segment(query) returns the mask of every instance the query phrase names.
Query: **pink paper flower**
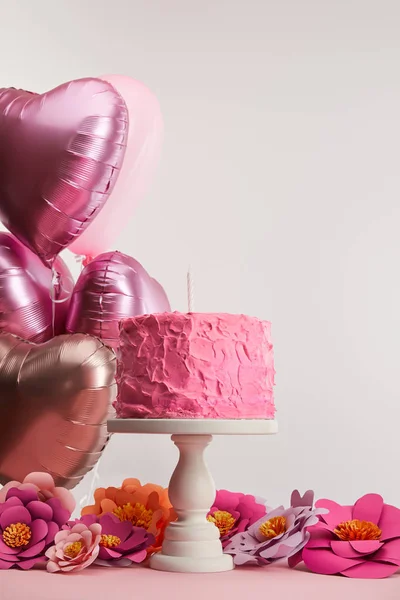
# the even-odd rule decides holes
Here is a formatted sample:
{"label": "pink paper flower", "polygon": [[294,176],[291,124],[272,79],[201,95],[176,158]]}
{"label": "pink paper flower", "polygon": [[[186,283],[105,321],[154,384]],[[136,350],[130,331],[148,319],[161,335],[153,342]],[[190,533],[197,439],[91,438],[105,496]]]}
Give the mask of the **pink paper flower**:
{"label": "pink paper flower", "polygon": [[252,564],[264,566],[285,558],[289,559],[289,566],[295,566],[301,559],[302,550],[309,538],[308,528],[318,523],[318,509],[313,509],[313,491],[308,491],[302,498],[296,490],[291,495],[291,505],[287,510],[282,506],[270,511],[251,525],[247,531],[235,535],[224,548],[224,552],[232,555],[236,565]]}
{"label": "pink paper flower", "polygon": [[99,555],[94,564],[105,566],[114,566],[123,567],[130,566],[134,563],[142,563],[147,557],[147,549],[154,544],[155,538],[142,527],[135,526],[129,521],[125,521],[121,522],[118,517],[110,513],[99,517],[95,515],[85,515],[79,520],[88,527],[94,523],[100,523],[101,527],[101,535]]}
{"label": "pink paper flower", "polygon": [[359,578],[382,578],[392,575],[400,568],[400,509],[390,505],[384,504],[383,498],[376,494],[368,494],[357,500],[354,506],[342,506],[330,500],[320,500],[316,503],[317,507],[328,509],[329,513],[320,516],[318,524],[310,530],[310,539],[303,551],[303,559],[306,565],[311,571],[321,574],[340,574],[348,577]]}
{"label": "pink paper flower", "polygon": [[95,561],[99,553],[100,548],[99,544],[101,540],[101,524],[95,523],[88,527],[82,523],[77,523],[70,529],[65,529],[57,533],[54,540],[55,544],[46,551],[46,557],[48,558],[47,567],[48,572],[53,573],[61,571],[62,572],[79,571],[87,567]]}
{"label": "pink paper flower", "polygon": [[251,495],[246,495],[242,493],[236,493],[225,490],[218,490],[216,496],[215,501],[208,515],[208,520],[214,523],[219,528],[222,545],[225,546],[235,534],[244,531],[261,517],[266,514],[266,507],[264,501]]}
{"label": "pink paper flower", "polygon": [[63,508],[58,497],[43,501],[39,500],[37,491],[31,488],[25,489],[12,488],[7,490],[5,502],[0,504],[0,569],[6,569],[17,567],[25,570],[29,569],[39,562],[44,561],[44,552],[53,542],[55,535],[70,517],[70,512]]}
{"label": "pink paper flower", "polygon": [[0,503],[5,501],[8,490],[12,488],[25,489],[31,489],[37,492],[39,499],[43,501],[48,500],[54,497],[59,499],[62,507],[67,510],[71,515],[74,510],[76,503],[72,493],[68,490],[61,487],[56,487],[53,477],[49,473],[41,472],[32,472],[25,477],[22,483],[17,481],[9,481],[0,491]]}

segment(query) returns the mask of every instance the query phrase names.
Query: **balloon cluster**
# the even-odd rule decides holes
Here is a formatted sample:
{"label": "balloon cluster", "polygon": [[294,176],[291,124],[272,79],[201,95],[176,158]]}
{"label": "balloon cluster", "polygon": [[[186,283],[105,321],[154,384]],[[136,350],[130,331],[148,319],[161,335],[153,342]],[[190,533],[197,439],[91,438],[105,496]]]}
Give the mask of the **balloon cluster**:
{"label": "balloon cluster", "polygon": [[[171,309],[164,290],[134,258],[110,249],[137,202],[146,191],[158,160],[163,130],[162,119],[157,99],[144,85],[130,78],[111,75],[68,82],[42,95],[11,88],[0,90],[0,220],[10,233],[0,233],[0,483],[22,478],[31,471],[48,470],[60,486],[74,487],[99,459],[108,439],[106,425],[116,393],[115,368],[119,321],[125,317]],[[84,258],[85,266],[75,284],[70,271],[59,255],[66,247]]]}

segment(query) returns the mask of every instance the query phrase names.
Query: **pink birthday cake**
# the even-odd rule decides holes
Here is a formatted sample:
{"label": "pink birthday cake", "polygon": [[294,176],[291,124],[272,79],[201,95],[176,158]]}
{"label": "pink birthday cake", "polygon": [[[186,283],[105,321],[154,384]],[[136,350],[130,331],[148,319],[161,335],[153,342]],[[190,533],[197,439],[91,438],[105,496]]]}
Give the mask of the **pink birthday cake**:
{"label": "pink birthday cake", "polygon": [[120,342],[117,381],[119,391],[115,406],[118,418],[199,419],[273,419],[275,411],[273,395],[274,375],[273,349],[270,333],[270,323],[243,315],[174,312],[139,316],[123,320],[120,325]]}

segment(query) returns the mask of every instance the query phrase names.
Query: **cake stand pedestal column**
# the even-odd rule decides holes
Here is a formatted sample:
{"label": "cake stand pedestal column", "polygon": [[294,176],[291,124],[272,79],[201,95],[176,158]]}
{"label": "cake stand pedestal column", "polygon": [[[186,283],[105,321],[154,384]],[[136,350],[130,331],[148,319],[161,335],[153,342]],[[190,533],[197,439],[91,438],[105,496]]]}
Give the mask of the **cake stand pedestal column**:
{"label": "cake stand pedestal column", "polygon": [[229,570],[233,568],[233,561],[231,556],[223,555],[217,527],[206,519],[207,514],[215,499],[215,486],[211,475],[204,460],[204,450],[212,440],[212,435],[173,435],[172,440],[178,448],[180,453],[179,461],[170,481],[169,488],[169,496],[178,516],[178,520],[167,527],[162,552],[153,556],[150,561],[150,566],[155,569],[171,571],[198,572],[213,572]]}
{"label": "cake stand pedestal column", "polygon": [[150,567],[158,570],[180,572],[219,572],[233,569],[233,561],[231,556],[223,553],[217,527],[206,518],[215,498],[215,488],[213,479],[204,459],[204,451],[211,441],[213,435],[231,434],[261,434],[265,435],[277,433],[277,423],[273,420],[194,420],[114,419],[107,422],[110,433],[172,433],[172,440],[179,450],[179,460],[169,484],[169,497],[179,519],[167,527],[161,552],[152,556],[150,560]]}

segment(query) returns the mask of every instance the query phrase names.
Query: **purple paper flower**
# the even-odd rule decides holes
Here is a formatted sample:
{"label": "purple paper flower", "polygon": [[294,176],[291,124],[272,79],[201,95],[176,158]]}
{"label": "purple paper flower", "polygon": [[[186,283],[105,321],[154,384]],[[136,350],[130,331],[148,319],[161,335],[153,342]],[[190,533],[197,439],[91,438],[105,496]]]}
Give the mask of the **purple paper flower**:
{"label": "purple paper flower", "polygon": [[242,493],[236,493],[225,490],[218,490],[216,496],[215,501],[208,515],[208,520],[214,523],[219,528],[222,545],[226,546],[234,535],[245,531],[260,518],[266,514],[267,510],[264,501],[256,498],[251,495],[246,495]]}
{"label": "purple paper flower", "polygon": [[292,492],[290,508],[286,509],[282,506],[269,512],[249,527],[248,531],[235,535],[225,547],[224,552],[233,555],[235,565],[252,564],[263,566],[284,558],[289,558],[289,566],[293,567],[301,561],[302,551],[310,536],[306,528],[319,523],[317,515],[322,511],[312,508],[314,494],[310,490],[302,498],[297,491]]}
{"label": "purple paper flower", "polygon": [[85,515],[78,521],[88,526],[98,522],[101,526],[101,532],[100,549],[98,557],[95,562],[95,564],[106,566],[118,566],[122,567],[129,566],[133,563],[141,563],[147,558],[147,548],[155,543],[155,538],[142,527],[133,526],[130,521],[125,521],[121,522],[115,515],[109,513],[97,518],[96,515]]}
{"label": "purple paper flower", "polygon": [[33,489],[24,489],[12,488],[7,491],[6,500],[0,504],[0,569],[8,569],[12,567],[17,567],[25,570],[29,569],[39,562],[45,561],[44,554],[47,548],[53,543],[55,535],[70,517],[70,512],[62,507],[60,500],[54,497],[45,501],[40,500],[37,492]]}

